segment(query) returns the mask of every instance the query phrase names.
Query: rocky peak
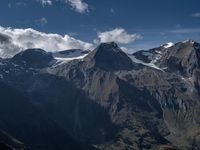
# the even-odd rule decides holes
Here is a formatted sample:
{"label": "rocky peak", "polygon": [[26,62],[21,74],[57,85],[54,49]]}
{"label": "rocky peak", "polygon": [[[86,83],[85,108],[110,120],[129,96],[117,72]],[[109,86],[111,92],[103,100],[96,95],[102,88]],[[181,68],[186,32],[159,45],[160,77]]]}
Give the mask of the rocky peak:
{"label": "rocky peak", "polygon": [[192,40],[187,40],[189,41],[180,42],[176,44],[169,49],[165,51],[164,52],[161,57],[158,63],[159,66],[166,67],[168,71],[172,72],[176,71],[185,76],[190,76],[192,75],[194,70],[200,67],[200,44]]}
{"label": "rocky peak", "polygon": [[192,44],[196,43],[194,40],[190,39],[182,42],[183,43]]}
{"label": "rocky peak", "polygon": [[131,59],[127,56],[127,54],[122,51],[115,42],[111,42],[107,43],[103,43],[101,44],[94,50],[84,59],[87,61],[94,61],[95,65],[103,69],[121,70],[130,69],[133,67],[133,63]]}

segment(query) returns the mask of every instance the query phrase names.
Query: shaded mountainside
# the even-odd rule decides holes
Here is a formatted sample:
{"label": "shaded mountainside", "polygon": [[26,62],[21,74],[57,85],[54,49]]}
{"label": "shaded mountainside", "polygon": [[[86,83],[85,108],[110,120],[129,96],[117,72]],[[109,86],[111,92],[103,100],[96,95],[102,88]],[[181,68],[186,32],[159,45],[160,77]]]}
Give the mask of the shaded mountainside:
{"label": "shaded mountainside", "polygon": [[[31,104],[26,97],[23,96],[20,92],[9,86],[1,82],[0,85],[0,95],[1,99],[0,104],[0,121],[1,137],[0,141],[8,144],[18,149],[20,148],[27,149],[47,149],[51,150],[55,149],[81,149],[81,144],[72,139],[69,135],[67,135],[65,131],[54,122],[49,119],[45,114]],[[28,147],[24,146],[24,142]],[[24,141],[22,143],[18,141]],[[15,137],[16,138],[12,138],[12,136]]]}
{"label": "shaded mountainside", "polygon": [[53,59],[53,55],[52,57],[51,53],[48,53],[41,49],[30,49],[19,53],[12,58],[12,61],[17,64],[22,65],[23,65],[25,62],[27,66],[28,64],[28,67],[38,68],[42,68],[48,65],[50,61],[54,60]]}
{"label": "shaded mountainside", "polygon": [[26,149],[28,150],[28,147],[24,145],[25,144],[12,137],[7,133],[6,132],[1,130],[0,133],[0,149],[3,150],[14,150],[15,148],[18,149],[26,150]]}
{"label": "shaded mountainside", "polygon": [[127,54],[126,54],[120,49],[116,43],[112,42],[110,43],[103,43],[101,44],[84,59],[84,60],[89,62],[90,64],[94,63],[97,67],[108,70],[108,71],[113,70],[129,70],[133,68],[133,63],[129,57],[127,57]]}
{"label": "shaded mountainside", "polygon": [[[149,149],[153,150],[168,149],[198,150],[200,146],[200,109],[200,103],[199,56],[199,44],[191,41],[187,41],[168,46],[164,45],[160,47],[146,51],[140,51],[133,54],[135,59],[132,59],[119,48],[114,42],[108,43],[103,43],[82,59],[57,64],[52,55],[40,50],[29,50],[17,55],[11,59],[1,60],[0,71],[0,79],[3,83],[0,93],[4,99],[0,101],[2,108],[6,113],[0,113],[0,128],[11,136],[24,143],[24,145],[34,148],[41,137],[43,145],[43,149],[54,148],[57,146],[63,146],[62,149],[66,146],[71,146],[75,149],[89,149],[93,147],[104,150],[116,150]],[[10,128],[4,128],[3,124],[8,124]],[[11,106],[15,108],[11,114],[10,109]],[[35,132],[28,130],[34,126]],[[3,141],[9,145],[13,146],[11,142]],[[27,130],[20,130],[19,125]],[[152,68],[148,63],[156,65]],[[138,63],[137,59],[145,63]]]}

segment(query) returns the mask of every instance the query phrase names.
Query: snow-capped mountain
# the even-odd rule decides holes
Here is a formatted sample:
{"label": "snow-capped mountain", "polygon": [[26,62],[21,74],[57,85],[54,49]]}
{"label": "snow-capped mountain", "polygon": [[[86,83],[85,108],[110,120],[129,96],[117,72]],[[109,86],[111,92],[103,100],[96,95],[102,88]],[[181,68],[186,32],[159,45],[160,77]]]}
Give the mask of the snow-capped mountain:
{"label": "snow-capped mountain", "polygon": [[139,51],[130,55],[132,57],[139,62],[145,65],[154,66],[155,68],[155,66],[163,70],[174,71],[180,72],[185,73],[184,74],[189,72],[191,73],[192,68],[199,66],[199,59],[198,61],[200,44],[192,40],[188,40],[186,41],[185,41],[174,44],[171,43],[165,44],[157,48],[152,49],[148,50]]}
{"label": "snow-capped mountain", "polygon": [[[200,146],[200,121],[200,100],[200,44],[190,40],[173,44],[169,43],[153,49],[139,51],[132,54],[125,54],[116,43],[112,42],[100,44],[97,48],[92,51],[71,50],[54,53],[49,53],[39,49],[29,49],[20,53],[9,59],[0,59],[0,137],[4,137],[8,140],[3,140],[3,145],[8,144],[16,149],[29,149],[33,150],[37,149],[48,150],[50,145],[51,150],[64,149],[79,149],[84,150],[97,149],[101,150],[120,149],[135,150],[145,149],[156,150],[160,148],[167,147],[175,149],[198,149]],[[12,137],[21,142],[12,142],[9,137]]]}

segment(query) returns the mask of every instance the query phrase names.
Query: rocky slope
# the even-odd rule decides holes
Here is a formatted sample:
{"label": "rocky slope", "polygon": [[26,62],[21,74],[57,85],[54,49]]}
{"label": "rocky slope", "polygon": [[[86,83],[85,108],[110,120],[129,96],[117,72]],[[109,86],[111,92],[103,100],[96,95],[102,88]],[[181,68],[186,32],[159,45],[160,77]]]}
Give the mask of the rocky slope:
{"label": "rocky slope", "polygon": [[[26,127],[27,131],[16,133],[15,128],[11,131],[5,130],[34,150],[37,137],[41,128],[36,128],[35,136],[27,136],[34,133],[29,131],[29,126],[34,125],[35,120],[49,129],[45,131],[47,137],[40,137],[46,140],[41,142],[57,143],[52,141],[51,136],[56,129],[57,138],[61,142],[71,141],[64,146],[73,145],[80,145],[72,149],[89,149],[93,147],[104,150],[119,149],[119,150],[146,149],[177,149],[194,150],[200,148],[200,124],[199,120],[200,94],[200,82],[199,78],[200,74],[199,68],[200,52],[199,44],[191,40],[189,41],[164,45],[160,47],[146,51],[140,51],[130,55],[124,53],[114,42],[101,44],[84,58],[61,62],[54,59],[52,55],[42,50],[28,50],[17,55],[10,59],[4,59],[0,60],[0,81],[14,88],[20,96],[26,98],[18,98],[12,97],[13,101],[3,106],[6,111],[10,110],[10,103],[16,107],[18,103],[22,103],[16,112],[21,112],[18,120],[14,119],[9,122],[5,121],[8,118],[12,118],[14,114],[3,113],[0,118],[1,122],[11,125],[13,120],[20,124],[20,116],[28,117],[33,119],[22,124],[21,127]],[[8,101],[10,94],[10,88],[5,96],[5,90],[1,96]],[[41,113],[40,115],[34,111],[27,113],[34,108]],[[43,149],[48,149],[47,144],[44,144]],[[47,122],[54,122],[55,124],[52,130],[52,123]],[[38,118],[36,114],[45,117]],[[58,143],[59,146],[63,146],[63,143]],[[34,138],[30,141],[28,140],[30,137]],[[50,148],[55,147],[51,144]],[[4,104],[4,100],[0,100]],[[17,102],[22,99],[23,101]]]}

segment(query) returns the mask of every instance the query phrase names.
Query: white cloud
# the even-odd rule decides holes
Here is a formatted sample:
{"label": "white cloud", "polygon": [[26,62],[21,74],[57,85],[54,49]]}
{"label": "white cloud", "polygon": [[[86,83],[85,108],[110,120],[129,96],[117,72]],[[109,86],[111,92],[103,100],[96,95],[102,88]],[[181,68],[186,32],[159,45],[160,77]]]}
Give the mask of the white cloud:
{"label": "white cloud", "polygon": [[200,12],[197,12],[193,14],[192,13],[192,17],[200,18]]}
{"label": "white cloud", "polygon": [[43,7],[47,6],[51,6],[52,4],[52,0],[36,0],[39,1],[42,5]]}
{"label": "white cloud", "polygon": [[64,4],[62,3],[72,6],[70,7],[76,11],[76,12],[83,13],[89,12],[89,7],[88,9],[89,5],[87,3],[82,0],[35,0],[40,3],[41,3],[43,7],[48,6],[54,5],[53,4],[53,2],[58,2],[62,4]]}
{"label": "white cloud", "polygon": [[68,35],[64,35],[64,36],[57,34],[46,33],[40,32],[30,28],[26,29],[19,29],[5,28],[0,26],[0,57],[11,57],[21,51],[30,48],[40,48],[50,52],[54,51],[58,51],[70,49],[84,49],[84,50],[93,48],[93,44],[92,44],[78,40]]}
{"label": "white cloud", "polygon": [[48,20],[44,17],[43,17],[38,20],[36,20],[36,24],[43,27],[44,26],[48,23]]}
{"label": "white cloud", "polygon": [[131,42],[135,42],[134,41],[142,38],[143,37],[139,34],[131,34],[127,33],[125,29],[121,28],[116,28],[116,29],[108,31],[103,32],[99,32],[98,34],[98,38],[100,39],[94,41],[95,43],[102,42],[109,42],[113,41],[118,43],[121,44],[127,44]]}
{"label": "white cloud", "polygon": [[65,0],[65,2],[71,6],[74,10],[80,13],[84,13],[89,11],[88,6],[89,5],[81,0]]}
{"label": "white cloud", "polygon": [[115,9],[114,8],[110,8],[110,13],[114,15],[116,14]]}

